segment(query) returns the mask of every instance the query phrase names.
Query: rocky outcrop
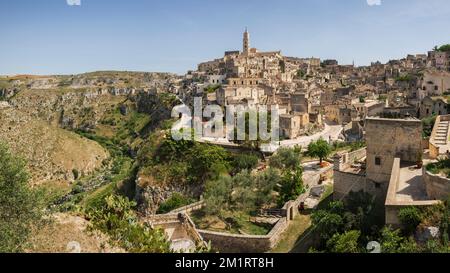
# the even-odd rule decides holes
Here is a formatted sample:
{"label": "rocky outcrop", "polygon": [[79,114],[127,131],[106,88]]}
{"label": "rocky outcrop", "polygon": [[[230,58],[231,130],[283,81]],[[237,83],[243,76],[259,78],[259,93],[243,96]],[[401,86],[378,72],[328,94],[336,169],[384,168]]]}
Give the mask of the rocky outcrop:
{"label": "rocky outcrop", "polygon": [[20,90],[19,88],[3,88],[5,89],[0,89],[0,101],[1,99],[1,98],[6,99],[8,99],[12,97],[21,91]]}
{"label": "rocky outcrop", "polygon": [[186,185],[162,185],[158,183],[150,176],[140,174],[137,178],[136,185],[136,193],[135,200],[138,204],[138,208],[140,212],[144,215],[152,215],[156,213],[160,205],[166,201],[175,193],[180,193],[186,196],[198,196],[198,193],[201,192],[200,186],[194,187],[190,187]]}

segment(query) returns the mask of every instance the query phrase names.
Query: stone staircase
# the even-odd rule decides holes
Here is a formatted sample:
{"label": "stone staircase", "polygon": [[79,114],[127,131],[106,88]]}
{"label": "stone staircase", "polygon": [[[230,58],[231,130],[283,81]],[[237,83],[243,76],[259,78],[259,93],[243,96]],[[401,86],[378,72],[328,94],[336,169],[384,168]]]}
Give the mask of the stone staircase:
{"label": "stone staircase", "polygon": [[448,134],[450,123],[449,121],[442,121],[438,123],[436,133],[434,138],[434,142],[438,145],[447,145],[448,135]]}

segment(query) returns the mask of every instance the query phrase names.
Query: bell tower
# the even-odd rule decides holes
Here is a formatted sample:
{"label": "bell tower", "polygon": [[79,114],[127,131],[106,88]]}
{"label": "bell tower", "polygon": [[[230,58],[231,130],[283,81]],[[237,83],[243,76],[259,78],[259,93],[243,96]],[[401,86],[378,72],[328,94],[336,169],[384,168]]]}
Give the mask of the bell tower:
{"label": "bell tower", "polygon": [[250,35],[246,27],[243,37],[243,53],[245,54],[249,54],[250,50]]}

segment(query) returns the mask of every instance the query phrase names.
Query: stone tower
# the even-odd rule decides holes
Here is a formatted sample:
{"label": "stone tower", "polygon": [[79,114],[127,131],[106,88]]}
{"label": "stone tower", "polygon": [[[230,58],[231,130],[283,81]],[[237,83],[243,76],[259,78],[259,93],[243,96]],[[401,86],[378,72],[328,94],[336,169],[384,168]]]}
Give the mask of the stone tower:
{"label": "stone tower", "polygon": [[248,54],[250,51],[250,35],[247,29],[246,27],[246,29],[243,36],[243,52],[244,54]]}

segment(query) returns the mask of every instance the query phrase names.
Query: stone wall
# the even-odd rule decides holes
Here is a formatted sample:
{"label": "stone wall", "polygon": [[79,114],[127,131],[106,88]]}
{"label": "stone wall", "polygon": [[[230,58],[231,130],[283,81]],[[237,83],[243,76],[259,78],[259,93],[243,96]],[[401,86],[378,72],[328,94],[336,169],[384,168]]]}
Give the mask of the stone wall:
{"label": "stone wall", "polygon": [[387,225],[398,226],[401,224],[398,218],[398,213],[400,208],[396,202],[396,197],[397,189],[400,177],[400,158],[395,158],[392,169],[390,182],[385,204],[385,221]]}
{"label": "stone wall", "polygon": [[347,153],[342,154],[335,157],[334,166],[334,191],[333,198],[336,200],[342,200],[346,196],[352,191],[359,192],[357,191],[366,190],[366,178],[364,173],[360,174],[357,174],[350,172],[345,171],[352,166],[351,165],[355,163],[355,161],[360,161],[366,157],[366,148],[361,149],[353,152]]}
{"label": "stone wall", "polygon": [[356,151],[351,152],[342,154],[336,156],[334,161],[335,165],[335,170],[342,171],[348,168],[357,161],[359,161],[363,159],[367,156],[367,148],[363,148]]}
{"label": "stone wall", "polygon": [[423,179],[425,183],[427,194],[431,199],[440,200],[445,200],[449,197],[450,193],[450,179],[447,178],[440,175],[435,175],[427,171],[425,166],[423,169]]}
{"label": "stone wall", "polygon": [[439,147],[434,144],[434,143],[430,141],[429,144],[429,155],[431,159],[437,159],[439,156]]}
{"label": "stone wall", "polygon": [[334,187],[333,200],[341,200],[347,196],[351,192],[366,191],[367,183],[365,175],[361,175],[334,170]]}
{"label": "stone wall", "polygon": [[181,213],[176,214],[171,212],[170,214],[156,215],[146,217],[142,220],[147,223],[154,228],[160,228],[164,230],[170,241],[178,240],[183,239],[187,239],[191,240],[197,244],[195,245],[202,245],[206,246],[206,243],[196,228],[195,225],[187,214]]}
{"label": "stone wall", "polygon": [[179,208],[174,210],[170,212],[170,214],[174,214],[183,213],[188,214],[194,211],[202,209],[205,204],[204,200],[197,202],[184,207]]}
{"label": "stone wall", "polygon": [[261,236],[249,235],[242,235],[222,233],[203,230],[197,230],[206,241],[210,241],[214,250],[225,253],[263,253],[269,251],[277,245],[283,233],[289,226],[289,222],[287,218],[281,218],[268,235]]}

